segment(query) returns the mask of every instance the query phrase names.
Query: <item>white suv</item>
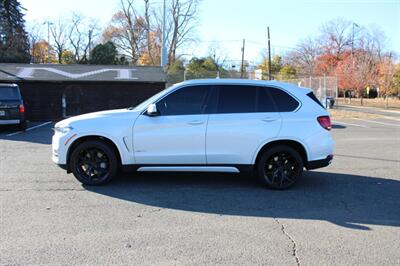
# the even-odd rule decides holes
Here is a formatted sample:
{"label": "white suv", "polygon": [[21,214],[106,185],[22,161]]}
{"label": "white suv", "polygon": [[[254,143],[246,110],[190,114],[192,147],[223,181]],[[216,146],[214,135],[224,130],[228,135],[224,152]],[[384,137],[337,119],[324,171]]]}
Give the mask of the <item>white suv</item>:
{"label": "white suv", "polygon": [[310,90],[283,83],[262,81],[218,79],[214,80],[193,80],[177,84],[161,92],[134,108],[99,112],[82,115],[63,120],[55,125],[55,133],[52,140],[52,158],[54,162],[73,174],[82,183],[92,185],[104,184],[116,176],[119,169],[143,172],[215,172],[238,173],[247,172],[256,174],[264,184],[271,188],[282,189],[289,187],[302,175],[303,168],[312,169],[328,166],[333,158],[333,141],[330,133],[331,125],[329,115]]}

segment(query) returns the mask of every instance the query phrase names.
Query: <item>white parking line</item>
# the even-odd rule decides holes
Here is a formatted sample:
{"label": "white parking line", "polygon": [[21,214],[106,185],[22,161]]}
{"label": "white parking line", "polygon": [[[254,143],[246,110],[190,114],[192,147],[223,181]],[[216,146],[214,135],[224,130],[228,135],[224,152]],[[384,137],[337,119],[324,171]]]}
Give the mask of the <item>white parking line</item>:
{"label": "white parking line", "polygon": [[371,120],[367,120],[358,118],[352,118],[354,119],[366,122],[378,124],[390,126],[393,126],[400,127],[400,124],[395,124],[380,122]]}
{"label": "white parking line", "polygon": [[400,119],[392,117],[386,116],[381,116],[381,118],[388,119],[388,120],[392,120],[400,122]]}
{"label": "white parking line", "polygon": [[52,123],[51,121],[47,122],[28,128],[24,131],[20,131],[8,134],[5,136],[9,137],[25,132],[30,131],[37,128],[45,126]]}
{"label": "white parking line", "polygon": [[343,125],[347,125],[359,127],[366,128],[372,128],[367,126],[357,124],[341,122],[334,121],[333,123],[336,124]]}

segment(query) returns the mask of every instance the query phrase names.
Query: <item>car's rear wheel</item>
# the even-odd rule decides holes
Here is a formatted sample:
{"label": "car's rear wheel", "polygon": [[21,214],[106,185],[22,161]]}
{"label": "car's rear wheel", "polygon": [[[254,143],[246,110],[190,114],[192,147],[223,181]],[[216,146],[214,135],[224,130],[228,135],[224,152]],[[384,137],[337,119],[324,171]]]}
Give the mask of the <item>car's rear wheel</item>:
{"label": "car's rear wheel", "polygon": [[275,189],[284,189],[288,188],[294,184],[302,175],[304,166],[303,161],[300,155],[296,150],[291,147],[282,145],[278,145],[268,149],[263,153],[258,161],[257,168],[258,176],[263,183],[270,188]]}
{"label": "car's rear wheel", "polygon": [[80,144],[73,150],[70,160],[70,168],[76,178],[82,183],[88,185],[102,185],[107,183],[113,179],[117,173],[118,167],[118,161],[114,150],[104,142],[94,140],[92,141],[87,141]]}

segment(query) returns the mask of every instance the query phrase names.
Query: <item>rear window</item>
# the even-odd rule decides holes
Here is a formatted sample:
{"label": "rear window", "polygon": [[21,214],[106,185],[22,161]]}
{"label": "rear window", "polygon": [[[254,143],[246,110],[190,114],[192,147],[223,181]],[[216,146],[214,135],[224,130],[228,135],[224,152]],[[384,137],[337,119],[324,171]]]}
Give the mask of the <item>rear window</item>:
{"label": "rear window", "polygon": [[273,99],[279,112],[290,112],[296,110],[300,103],[287,93],[280,89],[272,88],[268,88],[269,92]]}
{"label": "rear window", "polygon": [[17,87],[0,87],[0,100],[19,100],[20,98],[19,91]]}
{"label": "rear window", "polygon": [[260,87],[257,91],[257,111],[260,112],[276,112],[275,106],[273,102],[271,97],[268,92],[270,88]]}
{"label": "rear window", "polygon": [[325,107],[321,104],[321,103],[316,97],[313,92],[311,92],[306,95],[309,97],[315,102],[323,108]]}
{"label": "rear window", "polygon": [[249,113],[256,112],[256,87],[252,86],[228,85],[223,85],[219,87],[218,113]]}

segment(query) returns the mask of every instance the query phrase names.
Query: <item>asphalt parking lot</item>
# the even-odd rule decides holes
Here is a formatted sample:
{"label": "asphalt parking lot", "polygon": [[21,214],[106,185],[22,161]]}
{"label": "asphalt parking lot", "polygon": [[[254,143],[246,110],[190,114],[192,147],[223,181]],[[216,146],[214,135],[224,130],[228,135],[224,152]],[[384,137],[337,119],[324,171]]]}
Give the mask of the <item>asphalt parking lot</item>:
{"label": "asphalt parking lot", "polygon": [[248,265],[252,264],[297,265],[400,265],[400,120],[396,118],[380,118],[376,119],[347,119],[335,121],[333,135],[337,143],[333,165],[323,169],[307,172],[294,188],[284,191],[272,191],[261,186],[253,179],[246,176],[185,174],[170,174],[124,175],[106,187],[84,187],[51,162],[51,124],[34,123],[29,125],[31,130],[19,133],[9,129],[0,129],[0,201],[1,205],[0,236],[0,265],[84,265],[188,265],[201,264]]}

